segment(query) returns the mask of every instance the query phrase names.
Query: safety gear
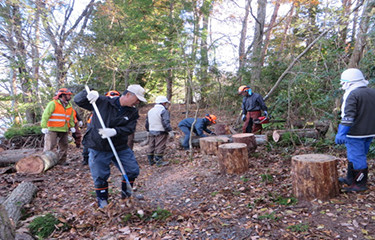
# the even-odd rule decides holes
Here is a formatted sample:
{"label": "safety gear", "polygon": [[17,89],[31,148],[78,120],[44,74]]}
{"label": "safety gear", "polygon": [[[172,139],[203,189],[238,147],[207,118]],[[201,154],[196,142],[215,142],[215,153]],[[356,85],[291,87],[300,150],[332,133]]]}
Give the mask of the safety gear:
{"label": "safety gear", "polygon": [[99,128],[99,133],[103,139],[112,137],[116,135],[117,133],[117,131],[113,128],[101,128],[100,130]]}
{"label": "safety gear", "polygon": [[216,133],[212,132],[211,131],[210,135],[216,135]]}
{"label": "safety gear", "polygon": [[148,161],[151,166],[155,164],[154,157],[154,155],[147,155],[148,159]]}
{"label": "safety gear", "polygon": [[158,96],[157,98],[156,96],[155,103],[157,104],[166,103],[170,103],[167,98],[168,97],[162,96]]}
{"label": "safety gear", "polygon": [[250,86],[243,85],[239,87],[238,90],[238,94],[241,94],[246,91],[250,89]]}
{"label": "safety gear", "polygon": [[127,89],[127,91],[128,91],[136,95],[139,100],[143,102],[147,102],[148,101],[144,98],[145,90],[145,89],[141,87],[141,86],[137,84],[132,84],[134,85],[129,85]]}
{"label": "safety gear", "polygon": [[207,114],[206,113],[205,118],[208,119],[211,123],[216,124],[216,119],[218,118],[214,115]]}
{"label": "safety gear", "polygon": [[163,157],[161,156],[155,156],[155,161],[157,166],[159,167],[168,165],[170,163],[167,161],[163,161]]}
{"label": "safety gear", "polygon": [[82,127],[83,126],[83,122],[81,121],[79,121],[78,124],[79,127]]}
{"label": "safety gear", "polygon": [[42,128],[41,131],[43,134],[47,134],[49,132],[48,128]]}
{"label": "safety gear", "polygon": [[268,117],[268,112],[266,111],[264,111],[264,116]]}
{"label": "safety gear", "polygon": [[92,105],[99,97],[99,93],[97,91],[93,90],[91,91],[89,91],[87,95],[88,102],[89,101]]}
{"label": "safety gear", "polygon": [[110,90],[112,91],[109,91],[104,95],[111,98],[120,96],[120,93],[119,92],[115,90]]}
{"label": "safety gear", "polygon": [[66,88],[61,88],[61,90],[60,88],[56,94],[56,98],[54,99],[57,99],[61,97],[61,95],[72,95],[72,92]]}
{"label": "safety gear", "polygon": [[65,109],[63,105],[61,105],[58,101],[54,100],[53,99],[55,106],[54,110],[53,112],[49,118],[47,123],[47,127],[64,127],[66,122],[68,125],[69,128],[70,126],[70,117],[73,112],[72,109],[72,107],[69,107]]}
{"label": "safety gear", "polygon": [[362,73],[359,69],[354,68],[350,68],[346,70],[341,74],[341,78],[340,81],[343,82],[355,82],[363,80],[365,80],[365,79]]}
{"label": "safety gear", "polygon": [[365,169],[353,170],[352,174],[353,178],[353,182],[352,183],[349,187],[345,187],[344,190],[348,192],[358,192],[367,190],[368,169],[368,168]]}
{"label": "safety gear", "polygon": [[82,164],[83,165],[88,165],[88,162],[89,158],[90,157],[87,156],[83,157]]}
{"label": "safety gear", "polygon": [[104,189],[96,189],[96,192],[97,200],[99,208],[103,208],[108,205],[108,187]]}
{"label": "safety gear", "polygon": [[242,121],[246,121],[246,114],[242,114]]}
{"label": "safety gear", "polygon": [[77,132],[76,131],[76,129],[74,128],[70,128],[70,131],[73,133]]}
{"label": "safety gear", "polygon": [[350,186],[353,182],[353,173],[354,167],[353,169],[353,164],[352,162],[348,162],[347,167],[347,176],[345,178],[341,177],[339,178],[339,182],[343,184],[349,185]]}
{"label": "safety gear", "polygon": [[336,145],[337,144],[345,144],[346,142],[346,138],[347,138],[346,136],[349,131],[351,127],[349,126],[344,125],[340,124],[339,123],[338,132],[336,135],[335,140]]}

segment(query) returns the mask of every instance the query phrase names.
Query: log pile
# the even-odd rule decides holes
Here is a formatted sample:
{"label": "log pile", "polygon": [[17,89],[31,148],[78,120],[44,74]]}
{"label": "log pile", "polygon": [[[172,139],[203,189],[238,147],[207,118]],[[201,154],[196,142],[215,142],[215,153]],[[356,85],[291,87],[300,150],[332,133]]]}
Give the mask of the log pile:
{"label": "log pile", "polygon": [[305,200],[311,200],[316,198],[322,200],[327,200],[336,196],[339,194],[339,188],[337,168],[337,159],[333,156],[321,154],[307,154],[303,155],[292,156],[291,170],[293,190],[293,193],[297,198]]}

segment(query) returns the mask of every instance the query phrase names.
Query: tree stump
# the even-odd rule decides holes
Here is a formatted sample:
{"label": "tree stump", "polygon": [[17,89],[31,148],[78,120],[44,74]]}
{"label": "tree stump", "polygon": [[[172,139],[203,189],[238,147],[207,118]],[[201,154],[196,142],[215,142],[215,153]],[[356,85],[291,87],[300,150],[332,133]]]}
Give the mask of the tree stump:
{"label": "tree stump", "polygon": [[51,151],[46,151],[41,154],[27,157],[26,157],[20,160],[16,163],[16,169],[18,173],[27,173],[36,174],[41,173],[51,168],[57,164],[59,159],[58,158],[57,154]]}
{"label": "tree stump", "polygon": [[227,143],[231,140],[227,137],[223,136],[214,136],[210,137],[204,137],[199,139],[200,146],[201,150],[202,153],[208,155],[217,155],[219,145],[226,143]]}
{"label": "tree stump", "polygon": [[283,136],[287,135],[294,134],[300,137],[310,138],[319,139],[319,134],[317,130],[315,129],[290,129],[286,130],[274,130],[272,136],[272,137],[275,142],[279,142],[283,137]]}
{"label": "tree stump", "polygon": [[293,193],[298,199],[311,200],[316,198],[322,200],[327,200],[338,195],[339,193],[339,188],[337,168],[337,159],[333,156],[321,154],[307,154],[303,155],[292,156],[291,170],[293,186]]}
{"label": "tree stump", "polygon": [[236,134],[232,135],[233,144],[234,143],[245,143],[247,146],[248,150],[248,154],[252,153],[256,150],[257,146],[255,135],[252,133],[238,133],[240,134]]}
{"label": "tree stump", "polygon": [[218,159],[221,173],[234,174],[234,173],[238,174],[246,172],[249,168],[248,153],[248,149],[246,144],[244,143],[225,143],[227,144],[223,144],[218,147]]}
{"label": "tree stump", "polygon": [[14,226],[16,226],[21,216],[21,210],[25,204],[26,204],[30,203],[34,196],[37,190],[37,187],[33,184],[29,182],[22,182],[14,189],[10,195],[3,203],[3,205],[7,213],[9,218]]}

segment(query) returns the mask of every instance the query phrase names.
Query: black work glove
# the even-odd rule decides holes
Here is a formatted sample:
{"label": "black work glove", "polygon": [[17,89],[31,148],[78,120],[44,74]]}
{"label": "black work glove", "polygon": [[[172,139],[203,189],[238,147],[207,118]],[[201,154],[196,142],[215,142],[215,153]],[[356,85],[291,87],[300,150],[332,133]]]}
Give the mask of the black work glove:
{"label": "black work glove", "polygon": [[210,135],[216,135],[216,133],[212,132],[211,131]]}

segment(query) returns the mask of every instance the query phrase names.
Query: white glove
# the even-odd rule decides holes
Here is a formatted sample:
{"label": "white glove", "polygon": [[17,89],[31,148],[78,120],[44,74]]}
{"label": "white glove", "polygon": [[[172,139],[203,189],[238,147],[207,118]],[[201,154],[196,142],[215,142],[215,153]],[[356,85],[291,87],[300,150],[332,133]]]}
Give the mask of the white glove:
{"label": "white glove", "polygon": [[99,97],[99,93],[97,91],[93,90],[91,91],[87,94],[87,98],[92,105]]}
{"label": "white glove", "polygon": [[103,139],[112,137],[116,135],[117,133],[115,129],[113,128],[105,128],[103,129],[99,129],[99,133]]}
{"label": "white glove", "polygon": [[82,127],[83,126],[83,122],[81,121],[79,121],[78,124],[79,127]]}
{"label": "white glove", "polygon": [[246,115],[244,114],[242,114],[242,121],[246,121]]}
{"label": "white glove", "polygon": [[48,128],[42,128],[41,131],[43,134],[47,134],[49,132]]}
{"label": "white glove", "polygon": [[76,129],[74,128],[70,128],[70,131],[73,133],[77,132],[76,131]]}

